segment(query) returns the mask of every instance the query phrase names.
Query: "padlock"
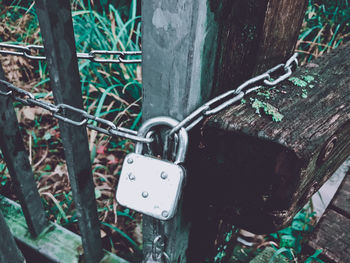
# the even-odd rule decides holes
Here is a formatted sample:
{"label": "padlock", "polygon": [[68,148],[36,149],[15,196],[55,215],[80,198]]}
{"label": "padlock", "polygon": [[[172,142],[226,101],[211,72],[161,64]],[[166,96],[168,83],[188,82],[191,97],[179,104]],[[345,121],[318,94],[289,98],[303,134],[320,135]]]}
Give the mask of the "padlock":
{"label": "padlock", "polygon": [[[185,129],[181,128],[178,134],[178,144],[176,157],[174,161],[162,160],[152,156],[143,155],[143,143],[137,143],[135,149],[135,153],[131,153],[127,155],[124,161],[116,193],[116,198],[119,204],[139,212],[161,220],[166,220],[170,219],[174,216],[181,194],[184,178],[186,173],[183,167],[179,164],[184,162],[187,150],[188,142],[188,135]],[[141,126],[138,132],[138,136],[146,137],[153,127],[160,126],[167,126],[174,127],[180,122],[169,117],[156,117],[148,120]]]}

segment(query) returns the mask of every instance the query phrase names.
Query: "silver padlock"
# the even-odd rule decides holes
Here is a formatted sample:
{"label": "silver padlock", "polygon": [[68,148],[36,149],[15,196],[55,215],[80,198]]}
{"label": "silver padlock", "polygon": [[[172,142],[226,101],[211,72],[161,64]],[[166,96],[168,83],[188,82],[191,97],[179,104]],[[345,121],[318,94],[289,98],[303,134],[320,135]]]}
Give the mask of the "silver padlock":
{"label": "silver padlock", "polygon": [[[135,149],[135,153],[131,153],[127,155],[124,161],[117,189],[116,198],[119,204],[142,213],[161,220],[166,220],[170,219],[174,216],[181,193],[182,188],[185,175],[185,170],[179,164],[184,162],[187,150],[188,142],[188,135],[185,129],[181,128],[178,134],[178,147],[176,157],[174,161],[162,160],[152,156],[146,156],[142,154],[143,150],[143,143],[137,143]],[[153,127],[160,126],[167,126],[174,127],[180,122],[169,117],[156,117],[146,121],[140,128],[138,132],[138,136],[146,137]]]}

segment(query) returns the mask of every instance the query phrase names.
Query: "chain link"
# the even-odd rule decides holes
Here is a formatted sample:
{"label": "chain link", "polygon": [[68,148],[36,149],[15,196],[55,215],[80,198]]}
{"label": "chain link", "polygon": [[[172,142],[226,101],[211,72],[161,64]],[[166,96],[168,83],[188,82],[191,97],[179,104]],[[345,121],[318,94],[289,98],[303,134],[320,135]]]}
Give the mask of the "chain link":
{"label": "chain link", "polygon": [[[127,64],[136,63],[140,63],[143,61],[139,58],[134,57],[140,57],[143,53],[140,51],[119,51],[97,50],[93,50],[87,53],[77,53],[77,59],[84,59],[89,60],[93,62],[100,63],[122,63]],[[11,44],[4,43],[0,43],[0,54],[7,55],[11,55],[22,56],[34,60],[46,60],[46,57],[43,55],[44,51],[44,47],[39,45],[29,45],[23,46]],[[106,56],[113,56],[117,58],[103,58]]]}
{"label": "chain link", "polygon": [[[0,95],[5,96],[10,96],[16,101],[18,101],[25,105],[30,106],[37,106],[42,108],[52,113],[52,116],[64,122],[78,127],[85,126],[90,129],[103,133],[110,136],[119,137],[123,137],[137,142],[146,143],[150,143],[154,140],[152,138],[142,137],[137,135],[137,131],[132,130],[124,127],[118,127],[112,122],[90,114],[81,109],[76,108],[67,104],[63,104],[63,103],[56,105],[50,103],[42,100],[36,99],[34,95],[29,92],[19,88],[4,80],[0,80],[0,84],[3,84],[9,90],[5,91],[0,91]],[[67,111],[69,111],[75,115],[75,119],[67,117]]]}
{"label": "chain link", "polygon": [[[264,86],[275,86],[289,77],[290,77],[294,69],[298,66],[297,53],[296,53],[288,59],[285,64],[280,64],[268,70],[264,73],[246,81],[236,89],[228,91],[210,100],[195,110],[185,118],[168,133],[168,137],[179,131],[183,127],[188,131],[194,127],[206,117],[217,113],[231,105],[239,101],[248,94],[259,89]],[[117,127],[110,121],[89,114],[85,111],[66,104],[62,104],[54,105],[41,100],[36,99],[33,94],[17,87],[1,79],[0,83],[4,84],[8,89],[8,91],[0,91],[0,95],[5,96],[12,96],[14,100],[18,101],[29,106],[38,106],[51,112],[54,117],[64,122],[77,126],[84,126],[110,136],[122,137],[143,143],[149,143],[154,140],[149,136],[144,137],[138,136],[136,131],[122,127]],[[126,60],[124,55],[141,55],[141,52],[98,51],[92,51],[88,53],[78,53],[78,58],[88,59],[95,62],[108,63],[140,63],[142,60]],[[0,47],[16,49],[16,51],[8,51],[0,50],[0,54],[18,55],[40,60],[46,57],[31,55],[31,50],[36,49],[43,49],[43,46],[32,45],[22,46],[0,43]],[[65,111],[69,110],[81,116],[77,121],[66,117]],[[100,54],[111,55],[119,55],[118,59],[103,59],[95,56]]]}
{"label": "chain link", "polygon": [[296,53],[288,59],[285,64],[280,64],[268,70],[262,74],[252,78],[246,81],[242,84],[236,89],[228,91],[210,100],[192,112],[170,131],[168,136],[170,136],[177,132],[184,127],[188,131],[194,127],[202,120],[206,117],[215,114],[219,112],[238,101],[239,101],[246,95],[263,87],[263,85],[273,87],[290,77],[294,69],[298,66],[297,53]]}
{"label": "chain link", "polygon": [[161,262],[159,263],[166,262],[170,262],[170,258],[169,257],[165,251],[165,242],[162,236],[160,235],[159,235],[155,237],[152,243],[152,249],[151,253],[152,261],[155,262]]}

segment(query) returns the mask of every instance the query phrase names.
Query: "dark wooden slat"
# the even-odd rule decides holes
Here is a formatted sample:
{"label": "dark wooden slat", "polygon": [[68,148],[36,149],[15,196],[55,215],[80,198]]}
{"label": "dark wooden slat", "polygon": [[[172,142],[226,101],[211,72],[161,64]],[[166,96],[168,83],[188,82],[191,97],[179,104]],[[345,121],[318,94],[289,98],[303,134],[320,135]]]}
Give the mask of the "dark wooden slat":
{"label": "dark wooden slat", "polygon": [[331,205],[331,209],[333,209],[347,217],[350,218],[350,172],[348,172],[348,174],[344,180],[333,200]]}
{"label": "dark wooden slat", "polygon": [[[142,69],[143,75],[143,118],[147,120],[152,117],[164,115],[173,117],[179,120],[183,119],[187,114],[209,98],[213,79],[216,44],[216,38],[218,31],[218,26],[215,22],[214,13],[210,11],[207,1],[192,0],[172,1],[154,1],[142,0],[142,15],[143,37],[142,41],[143,57]],[[192,213],[188,208],[191,197],[186,197],[187,193],[192,191],[188,183],[185,190],[184,198],[179,207],[176,215],[172,220],[164,222],[158,222],[146,216],[143,217],[144,255],[150,253],[153,240],[159,234],[164,235],[166,253],[171,257],[170,262],[202,262],[195,259],[187,259],[191,224],[198,219],[193,217],[193,211],[199,211],[201,206],[193,207]],[[189,180],[193,175],[193,171],[188,170],[187,179]],[[195,141],[192,135],[191,142]]]}
{"label": "dark wooden slat", "polygon": [[211,52],[217,52],[216,58],[214,84],[213,94],[218,94],[236,87],[250,77],[284,61],[294,52],[294,49],[307,5],[308,0],[269,0],[265,1],[253,0],[222,1],[209,1],[211,8],[215,14],[215,21],[219,26],[217,50]]}
{"label": "dark wooden slat", "polygon": [[48,223],[43,206],[36,185],[26,149],[20,132],[16,115],[13,106],[13,102],[11,97],[6,97],[0,96],[0,147],[4,156],[8,169],[15,186],[16,195],[19,200],[26,218],[28,226],[32,235],[37,236],[44,230]]}
{"label": "dark wooden slat", "polygon": [[[51,81],[51,85],[56,103],[65,103],[78,108],[83,108],[83,104],[74,37],[70,4],[70,0],[58,1],[39,0],[36,7],[41,31],[43,38],[45,50]],[[74,200],[76,205],[80,231],[82,236],[84,254],[86,262],[98,262],[102,256],[102,249],[100,235],[100,226],[97,215],[97,211],[91,167],[86,129],[83,127],[74,127],[61,121],[60,126],[69,176]],[[77,118],[76,114],[68,112],[66,117]]]}
{"label": "dark wooden slat", "polygon": [[24,258],[21,252],[18,248],[9,228],[7,225],[5,220],[1,211],[0,212],[0,231],[1,235],[0,256],[0,262],[12,263],[16,263],[25,262]]}
{"label": "dark wooden slat", "polygon": [[[272,122],[271,116],[267,116],[263,113],[259,116],[249,103],[234,106],[209,119],[204,128],[203,149],[206,160],[202,162],[212,162],[212,168],[208,175],[215,174],[217,184],[212,186],[213,198],[222,208],[222,212],[231,220],[240,226],[255,232],[272,232],[287,225],[295,214],[347,158],[350,154],[350,62],[347,55],[350,51],[350,45],[337,49],[296,72],[294,76],[297,83],[303,82],[304,87],[298,86],[291,81],[286,81],[277,87],[278,92],[272,92],[270,100],[258,95],[253,96],[274,106],[284,117],[281,122]],[[307,92],[307,97],[303,99],[302,92]],[[306,82],[304,78],[309,79],[310,83]],[[259,225],[255,222],[259,217]]]}
{"label": "dark wooden slat", "polygon": [[309,245],[314,249],[323,249],[322,254],[326,256],[330,259],[337,263],[343,263],[350,262],[350,219],[338,213],[333,210],[328,210],[324,215],[315,230],[313,235],[310,239]]}

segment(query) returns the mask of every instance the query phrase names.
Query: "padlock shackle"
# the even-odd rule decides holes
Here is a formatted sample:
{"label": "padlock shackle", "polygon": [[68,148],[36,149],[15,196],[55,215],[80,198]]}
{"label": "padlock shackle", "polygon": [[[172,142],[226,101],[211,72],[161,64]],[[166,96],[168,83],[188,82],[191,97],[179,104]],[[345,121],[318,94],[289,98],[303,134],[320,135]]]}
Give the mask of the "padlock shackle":
{"label": "padlock shackle", "polygon": [[[158,116],[160,117],[155,117],[149,119],[143,123],[138,131],[138,136],[146,137],[148,132],[153,128],[157,126],[169,126],[172,128],[176,126],[179,122],[179,121],[170,117],[164,116]],[[176,164],[183,163],[185,159],[187,151],[188,143],[188,134],[185,128],[181,128],[178,133],[179,139],[179,144],[177,152],[175,161],[173,162]],[[142,154],[143,147],[143,143],[139,142],[137,142],[135,148],[135,153],[140,154]]]}

